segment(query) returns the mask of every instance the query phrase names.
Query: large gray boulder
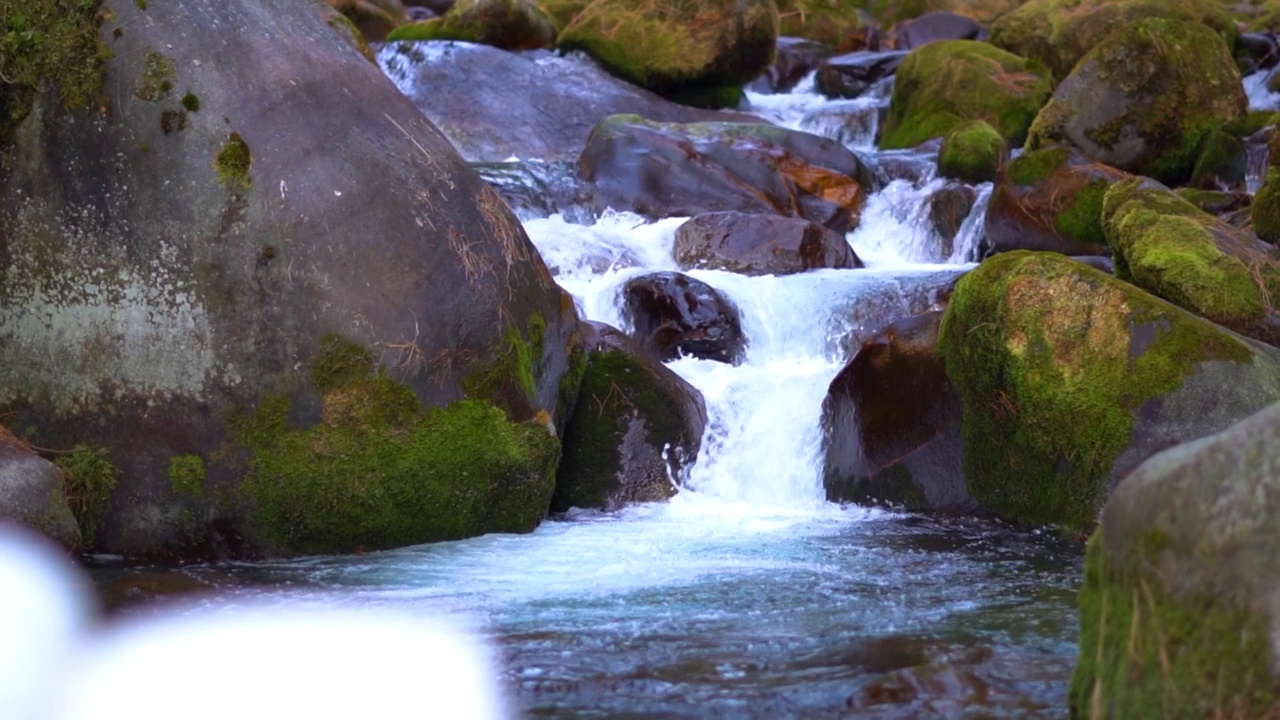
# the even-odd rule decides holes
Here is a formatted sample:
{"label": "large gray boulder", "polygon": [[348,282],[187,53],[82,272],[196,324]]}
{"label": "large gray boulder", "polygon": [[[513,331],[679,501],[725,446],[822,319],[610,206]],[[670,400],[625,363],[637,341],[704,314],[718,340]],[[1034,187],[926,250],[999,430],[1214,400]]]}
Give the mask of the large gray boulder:
{"label": "large gray boulder", "polygon": [[1258,718],[1271,716],[1280,693],[1280,593],[1280,404],[1274,404],[1217,434],[1172,448],[1149,458],[1120,483],[1106,506],[1099,529],[1090,542],[1080,600],[1081,637],[1080,658],[1070,689],[1073,718],[1143,717],[1184,718],[1223,717]]}
{"label": "large gray boulder", "polygon": [[[180,557],[354,550],[501,530],[529,530],[546,511],[558,447],[543,425],[562,424],[577,388],[568,361],[580,339],[574,306],[556,286],[513,214],[383,74],[344,44],[305,0],[181,0],[151,4],[105,0],[99,34],[109,55],[100,82],[78,109],[67,110],[53,83],[45,83],[0,149],[0,223],[5,235],[0,276],[0,412],[41,447],[97,447],[118,470],[119,484],[104,504],[92,549],[135,556]],[[417,495],[443,467],[404,467],[405,443],[430,443],[428,430],[455,434],[460,457],[449,466],[472,470],[473,487],[433,486],[431,497]],[[365,455],[331,486],[290,473],[336,469],[331,453],[350,445]],[[530,499],[522,512],[491,511],[516,494]],[[380,519],[372,511],[392,491],[407,493]],[[464,441],[467,432],[503,441],[483,443]],[[290,467],[271,462],[295,450]]]}
{"label": "large gray boulder", "polygon": [[30,528],[69,549],[76,549],[81,543],[81,533],[67,501],[64,489],[63,473],[55,465],[44,459],[0,425],[0,522],[13,522]]}

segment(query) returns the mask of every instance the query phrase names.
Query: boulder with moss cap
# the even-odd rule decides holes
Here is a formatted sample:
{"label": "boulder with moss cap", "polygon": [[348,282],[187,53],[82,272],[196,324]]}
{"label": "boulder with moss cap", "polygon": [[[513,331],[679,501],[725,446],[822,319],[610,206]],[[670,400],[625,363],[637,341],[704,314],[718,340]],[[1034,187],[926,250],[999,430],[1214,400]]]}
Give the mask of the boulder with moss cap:
{"label": "boulder with moss cap", "polygon": [[558,471],[552,510],[562,512],[574,507],[613,510],[628,503],[662,501],[674,495],[680,478],[697,457],[707,418],[702,393],[652,357],[619,330],[599,323],[589,323],[585,333],[588,352],[579,398],[564,434],[564,457]]}
{"label": "boulder with moss cap", "polygon": [[1280,297],[1280,255],[1275,248],[1199,209],[1188,201],[1150,179],[1134,178],[1112,185],[1103,202],[1103,227],[1115,254],[1116,275],[1194,313],[1249,336],[1274,344],[1280,337],[1280,322],[1271,298]]}
{"label": "boulder with moss cap", "polygon": [[405,40],[458,40],[490,45],[508,50],[527,50],[553,46],[556,38],[555,24],[533,0],[458,0],[443,16],[400,26],[388,35],[388,41]]}
{"label": "boulder with moss cap", "polygon": [[1264,718],[1273,716],[1280,698],[1280,610],[1280,563],[1280,405],[1273,405],[1212,436],[1163,451],[1144,462],[1119,485],[1103,511],[1101,525],[1089,544],[1080,596],[1080,657],[1070,687],[1071,717],[1087,719],[1155,717],[1192,720],[1202,718]]}
{"label": "boulder with moss cap", "polygon": [[1100,163],[1092,162],[1077,150],[1064,147],[1052,147],[1028,152],[1011,161],[993,191],[987,207],[983,250],[988,255],[1017,249],[1051,251],[1071,255],[1101,255],[1110,253],[1102,225],[1103,197],[1112,184],[1129,176],[1125,173]]}
{"label": "boulder with moss cap", "polygon": [[865,3],[858,0],[779,0],[777,4],[780,23],[780,34],[784,36],[801,37],[836,46],[850,33],[864,26]]}
{"label": "boulder with moss cap", "polygon": [[968,491],[983,508],[1015,522],[1056,525],[1075,532],[1090,532],[1108,495],[1133,468],[1159,450],[1217,432],[1280,398],[1280,351],[1224,329],[1126,283],[1060,254],[1016,251],[989,258],[960,280],[944,316],[938,350],[961,401],[964,478]]}
{"label": "boulder with moss cap", "polygon": [[1168,184],[1182,183],[1193,172],[1204,141],[1213,130],[1244,120],[1247,104],[1240,76],[1229,48],[1218,33],[1198,22],[1150,18],[1118,29],[1096,45],[1060,84],[1031,127],[1026,148],[1035,149],[1055,144],[1072,144],[1090,158],[1128,172],[1146,175]]}
{"label": "boulder with moss cap", "polygon": [[1250,214],[1253,230],[1260,239],[1272,244],[1280,242],[1280,167],[1268,167],[1264,183],[1256,192],[1250,205]]}
{"label": "boulder with moss cap", "polygon": [[945,137],[938,153],[938,171],[941,176],[973,184],[994,181],[1008,157],[1008,145],[996,130],[984,121],[976,120],[956,126]]}
{"label": "boulder with moss cap", "polygon": [[1088,52],[1119,27],[1148,18],[1161,18],[1199,22],[1207,26],[1229,46],[1233,46],[1237,32],[1233,21],[1223,4],[1209,0],[1029,0],[997,20],[991,25],[990,42],[1013,53],[1039,61],[1049,67],[1058,78],[1065,78]]}
{"label": "boulder with moss cap", "polygon": [[913,147],[935,137],[941,137],[966,121],[984,120],[1012,145],[1021,145],[1036,114],[1050,97],[1052,82],[1048,70],[1038,63],[1028,61],[982,42],[966,40],[933,42],[911,51],[898,68],[889,110],[880,134],[880,146],[886,149]]}
{"label": "boulder with moss cap", "polygon": [[559,35],[558,46],[564,50],[582,49],[618,76],[663,95],[699,89],[740,86],[761,74],[771,64],[778,34],[778,12],[773,0],[596,0],[580,11]]}
{"label": "boulder with moss cap", "polygon": [[[5,228],[0,290],[0,413],[38,447],[92,447],[94,466],[113,469],[88,550],[144,558],[254,557],[271,552],[351,550],[433,537],[405,531],[373,532],[345,547],[342,532],[293,535],[294,516],[272,512],[249,492],[248,480],[292,473],[256,449],[297,447],[310,438],[313,467],[364,460],[353,479],[392,494],[412,483],[392,449],[437,431],[463,453],[444,468],[517,467],[485,453],[521,453],[532,429],[549,438],[545,423],[564,425],[576,391],[569,359],[582,341],[573,301],[558,288],[512,212],[382,72],[350,49],[307,3],[281,3],[265,14],[259,0],[222,0],[216,3],[113,3],[98,32],[113,55],[101,66],[86,52],[102,81],[85,106],[71,110],[50,75],[31,89],[33,107],[0,145],[0,226]],[[311,379],[326,336],[339,333],[376,360],[398,408],[413,400],[416,414],[370,430],[333,417],[338,399]],[[519,476],[552,477],[554,453],[538,445]],[[548,483],[517,518],[503,527],[528,529],[546,509]],[[269,418],[270,433],[241,434],[245,419]],[[320,498],[320,488],[297,487],[299,508]],[[508,437],[503,447],[484,447],[491,437]],[[210,46],[220,47],[218,63],[208,62]],[[282,508],[291,502],[282,494],[269,501]],[[335,486],[332,500],[350,497]]]}

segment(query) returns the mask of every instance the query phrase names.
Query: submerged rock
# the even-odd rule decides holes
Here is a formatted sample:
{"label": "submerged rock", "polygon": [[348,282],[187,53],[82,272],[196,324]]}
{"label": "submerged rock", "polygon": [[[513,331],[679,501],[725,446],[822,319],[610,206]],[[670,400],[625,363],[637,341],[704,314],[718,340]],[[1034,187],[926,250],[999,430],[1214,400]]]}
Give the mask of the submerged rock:
{"label": "submerged rock", "polygon": [[1217,432],[1280,398],[1280,351],[1237,335],[1114,278],[1058,254],[1015,251],[988,259],[959,281],[944,318],[937,350],[962,401],[964,470],[967,489],[982,507],[1013,521],[1054,524],[1078,531],[1090,531],[1102,506],[1119,481],[1146,458],[1167,447]]}
{"label": "submerged rock", "polygon": [[1091,720],[1112,717],[1267,717],[1280,694],[1280,642],[1275,631],[1280,621],[1280,601],[1274,592],[1280,581],[1280,454],[1280,405],[1273,405],[1217,434],[1154,454],[1120,483],[1104,509],[1100,526],[1089,545],[1080,600],[1080,658],[1069,690],[1072,716]]}
{"label": "submerged rock", "polygon": [[746,114],[710,111],[679,105],[610,75],[589,58],[577,53],[562,57],[546,51],[506,52],[490,46],[459,42],[405,42],[386,45],[377,56],[382,67],[409,99],[449,140],[465,159],[472,162],[503,162],[512,159],[552,161],[577,160],[595,124],[615,113],[633,113],[654,121],[688,123],[714,120],[748,122],[764,122]]}
{"label": "submerged rock", "polygon": [[11,522],[28,527],[64,547],[73,550],[81,545],[81,531],[66,497],[63,471],[42,457],[0,425],[0,523]]}
{"label": "submerged rock", "polygon": [[678,477],[696,460],[706,422],[705,404],[701,392],[649,355],[619,330],[599,323],[589,323],[586,335],[587,359],[579,397],[563,436],[564,455],[558,471],[551,508],[558,513],[574,507],[613,510],[630,503],[665,500],[675,494]]}
{"label": "submerged rock", "polygon": [[875,189],[875,178],[859,157],[834,140],[773,126],[735,123],[702,123],[685,125],[650,122],[632,114],[607,118],[592,131],[579,163],[580,176],[592,185],[593,201],[597,213],[609,208],[630,211],[655,219],[723,211],[776,214],[808,219],[842,233],[855,227],[865,195]]}
{"label": "submerged rock", "polygon": [[1146,178],[1134,178],[1114,185],[1106,194],[1103,207],[1103,219],[1106,236],[1115,254],[1117,275],[1181,307],[1241,333],[1274,344],[1280,339],[1280,318],[1271,298],[1280,297],[1280,253],[1272,246],[1204,212],[1176,194]]}
{"label": "submerged rock", "polygon": [[1202,143],[1211,131],[1243,119],[1248,105],[1230,46],[1214,30],[1197,22],[1150,18],[1121,28],[1096,45],[1055,89],[1052,99],[1035,118],[1027,140],[1028,151],[1059,143],[1075,146],[1090,158],[1128,172],[1150,176],[1164,183],[1181,183],[1192,174]]}
{"label": "submerged rock", "polygon": [[1102,225],[1103,197],[1112,184],[1128,177],[1127,173],[1090,160],[1077,151],[1063,147],[1051,147],[1025,153],[1011,162],[994,189],[987,208],[983,247],[986,255],[1020,249],[1057,252],[1067,255],[1100,255],[1110,252]]}
{"label": "submerged rock", "polygon": [[676,359],[684,355],[734,364],[740,363],[745,352],[746,340],[742,332],[739,310],[731,301],[709,285],[681,273],[660,272],[641,276],[628,281],[622,289],[623,313],[632,328],[632,337],[646,350],[663,362]]}
{"label": "submerged rock", "polygon": [[[102,102],[71,111],[50,82],[30,94],[31,109],[1,147],[0,218],[7,244],[0,265],[0,412],[40,447],[85,447],[96,473],[119,476],[102,501],[90,550],[141,557],[178,558],[350,551],[503,530],[530,530],[546,511],[558,448],[543,424],[564,419],[574,398],[561,390],[579,328],[572,302],[555,284],[511,211],[380,72],[348,47],[306,3],[285,3],[265,14],[257,0],[194,1],[147,10],[144,3],[114,3],[100,35],[111,55],[101,77]],[[432,445],[435,432],[458,453],[423,464],[404,461]],[[343,383],[327,377],[337,337],[347,350]]]}
{"label": "submerged rock", "polygon": [[895,322],[865,344],[832,381],[822,407],[823,451],[823,482],[828,500],[844,502],[885,502],[915,510],[970,512],[978,508],[966,490],[961,469],[960,404],[935,348],[943,312],[933,311]]}
{"label": "submerged rock", "polygon": [[881,131],[880,146],[886,149],[907,148],[944,135],[958,125],[970,120],[986,120],[1013,146],[1021,145],[1036,114],[1049,99],[1052,86],[1051,74],[1042,65],[1005,52],[986,43],[966,40],[933,42],[910,52],[898,69],[889,111]]}
{"label": "submerged rock", "polygon": [[862,264],[843,235],[810,221],[773,215],[722,212],[696,216],[679,227],[676,232],[674,252],[676,260],[682,269],[721,269],[748,275],[788,274],[821,268],[859,268]]}

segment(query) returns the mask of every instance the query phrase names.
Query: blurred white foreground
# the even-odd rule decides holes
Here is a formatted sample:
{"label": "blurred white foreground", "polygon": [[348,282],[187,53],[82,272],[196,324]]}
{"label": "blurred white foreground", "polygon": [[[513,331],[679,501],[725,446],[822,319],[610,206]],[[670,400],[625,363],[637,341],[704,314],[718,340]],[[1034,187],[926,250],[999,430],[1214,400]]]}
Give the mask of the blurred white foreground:
{"label": "blurred white foreground", "polygon": [[447,718],[451,720],[487,720],[510,717],[487,649],[471,636],[441,621],[429,622],[396,613],[329,609],[292,609],[278,605],[232,610],[174,606],[159,615],[93,627],[93,591],[79,569],[57,550],[17,528],[0,524],[0,718],[7,720],[75,720],[201,718]]}

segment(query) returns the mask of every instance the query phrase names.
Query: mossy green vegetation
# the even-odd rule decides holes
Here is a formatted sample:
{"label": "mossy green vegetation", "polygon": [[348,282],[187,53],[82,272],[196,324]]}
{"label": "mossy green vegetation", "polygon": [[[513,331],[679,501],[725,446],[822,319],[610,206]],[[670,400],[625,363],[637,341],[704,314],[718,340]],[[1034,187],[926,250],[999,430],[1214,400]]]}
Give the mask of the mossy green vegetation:
{"label": "mossy green vegetation", "polygon": [[778,33],[778,9],[772,0],[743,0],[739,3],[725,0],[598,0],[587,5],[560,33],[557,46],[563,50],[584,50],[615,75],[661,94],[701,86],[726,87],[739,85],[754,79],[772,62]]}
{"label": "mossy green vegetation", "polygon": [[0,93],[0,141],[4,141],[13,127],[29,113],[37,92],[49,83],[56,87],[65,110],[74,110],[91,106],[102,92],[102,77],[106,61],[111,55],[97,32],[101,22],[98,10],[102,0],[0,0],[0,71],[4,75],[5,91]]}
{"label": "mossy green vegetation", "polygon": [[[1077,146],[1088,156],[1127,172],[1146,175],[1169,185],[1185,183],[1201,157],[1206,137],[1243,119],[1247,104],[1238,70],[1221,36],[1199,22],[1147,18],[1105,37],[1082,59],[1036,118],[1027,137],[1027,150],[1061,144]],[[1216,155],[1207,159],[1220,171],[1226,167]],[[1101,95],[1112,99],[1100,106],[1095,100]]]}
{"label": "mossy green vegetation", "polygon": [[1103,214],[1106,239],[1116,252],[1116,274],[1185,309],[1246,334],[1264,323],[1271,312],[1271,298],[1280,296],[1280,267],[1275,256],[1249,236],[1214,218],[1166,188],[1150,185],[1139,177],[1114,184],[1105,196]]}
{"label": "mossy green vegetation", "polygon": [[1251,363],[1251,352],[1240,340],[1209,323],[1083,264],[1057,254],[1014,251],[988,259],[959,281],[944,317],[937,351],[962,401],[965,482],[970,494],[984,507],[1014,521],[1061,526],[1074,531],[1091,530],[1103,499],[1114,461],[1128,445],[1136,411],[1145,401],[1176,390],[1202,361],[1217,360]]}
{"label": "mossy green vegetation", "polygon": [[160,102],[169,96],[174,86],[175,69],[172,61],[161,53],[152,51],[147,53],[144,62],[143,71],[138,84],[135,89],[135,94],[138,98],[148,102]]}
{"label": "mossy green vegetation", "polygon": [[1010,181],[1018,185],[1032,185],[1048,176],[1067,162],[1070,153],[1069,148],[1058,146],[1029,151],[1011,161],[1008,166],[1007,174]]}
{"label": "mossy green vegetation", "polygon": [[515,327],[509,327],[503,335],[492,361],[470,372],[462,381],[462,386],[469,398],[487,400],[506,410],[514,420],[528,420],[538,409],[535,371],[543,356],[546,330],[545,320],[539,313],[533,313],[529,318],[526,331],[528,338]]}
{"label": "mossy green vegetation", "polygon": [[[645,427],[645,443],[653,448],[686,446],[698,438],[688,438],[682,410],[673,408],[673,396],[663,386],[654,370],[628,352],[619,350],[600,350],[589,354],[575,410],[565,430],[564,441],[565,454],[559,475],[555,503],[556,508],[581,507],[604,507],[609,496],[617,491],[623,466],[621,441],[633,419],[639,418]],[[658,500],[671,496],[670,484],[662,484],[656,496],[636,499]]]}
{"label": "mossy green vegetation", "polygon": [[998,132],[984,121],[976,120],[957,125],[945,137],[938,155],[938,170],[940,175],[972,184],[994,181],[1008,156],[1008,146]]}
{"label": "mossy green vegetation", "polygon": [[207,473],[204,461],[199,455],[191,454],[180,454],[171,458],[168,474],[172,489],[178,494],[189,499],[196,500],[202,499],[204,495],[204,485]]}
{"label": "mossy green vegetation", "polygon": [[568,25],[579,12],[588,5],[590,0],[538,0],[537,5],[551,21],[558,32]]}
{"label": "mossy green vegetation", "polygon": [[1105,180],[1100,179],[1090,182],[1078,190],[1072,199],[1054,216],[1053,227],[1057,232],[1081,242],[1101,244],[1107,242],[1102,223],[1102,210],[1104,197],[1111,184]]}
{"label": "mossy green vegetation", "polygon": [[200,102],[199,98],[195,93],[188,91],[184,95],[181,101],[183,108],[187,111],[193,113],[200,111]]}
{"label": "mossy green vegetation", "polygon": [[1033,120],[1050,97],[1053,80],[1044,66],[1008,53],[983,42],[964,40],[931,42],[910,52],[899,67],[888,113],[880,137],[880,146],[889,149],[914,147],[932,138],[943,136],[966,121],[983,120],[1013,146],[1021,145]]}
{"label": "mossy green vegetation", "polygon": [[1189,179],[1189,186],[1210,190],[1224,188],[1244,188],[1247,158],[1245,145],[1239,138],[1224,130],[1215,129],[1208,132],[1202,141],[1199,153]]}
{"label": "mossy green vegetation", "polygon": [[76,446],[68,453],[56,459],[55,464],[62,469],[66,476],[65,490],[66,500],[81,530],[84,546],[89,549],[93,547],[100,517],[119,479],[119,470],[112,460],[109,451],[104,447],[80,444]]}
{"label": "mossy green vegetation", "polygon": [[238,187],[247,188],[253,184],[249,174],[252,158],[250,148],[239,133],[232,132],[215,157],[214,164],[217,176],[222,183],[233,188]]}
{"label": "mossy green vegetation", "polygon": [[792,37],[802,37],[835,46],[853,31],[863,27],[862,11],[867,3],[863,0],[779,0],[777,4],[779,12],[779,34]]}
{"label": "mossy green vegetation", "polygon": [[249,474],[243,486],[252,507],[251,518],[276,550],[287,553],[350,552],[469,537],[487,532],[523,532],[532,530],[548,511],[560,446],[554,435],[538,422],[515,423],[490,402],[470,399],[424,410],[411,389],[372,365],[367,352],[339,336],[323,338],[312,374],[323,399],[321,422],[303,430],[289,424],[289,398],[280,395],[263,401],[252,414],[230,419],[237,442],[253,451]]}
{"label": "mossy green vegetation", "polygon": [[408,40],[456,40],[487,44],[510,50],[524,50],[548,47],[555,43],[558,28],[539,6],[530,0],[459,0],[443,16],[399,26],[388,35],[388,41]]}
{"label": "mossy green vegetation", "polygon": [[1121,562],[1109,562],[1103,540],[1104,528],[1095,533],[1088,544],[1084,580],[1079,597],[1081,634],[1079,660],[1069,689],[1072,718],[1086,719],[1158,717],[1172,720],[1210,718],[1268,718],[1275,702],[1269,674],[1269,635],[1265,619],[1243,607],[1232,608],[1210,597],[1173,597],[1166,591],[1163,582],[1149,569],[1158,567],[1169,539],[1154,531]]}
{"label": "mossy green vegetation", "polygon": [[1265,181],[1255,194],[1250,207],[1250,215],[1254,232],[1262,240],[1274,244],[1280,241],[1280,169],[1273,166],[1268,169]]}
{"label": "mossy green vegetation", "polygon": [[1228,46],[1234,46],[1237,33],[1235,24],[1223,5],[1212,0],[1030,0],[999,18],[991,27],[990,42],[1003,49],[1038,61],[1050,68],[1056,77],[1064,79],[1089,51],[1118,28],[1144,18],[1165,18],[1199,22],[1213,29]]}

